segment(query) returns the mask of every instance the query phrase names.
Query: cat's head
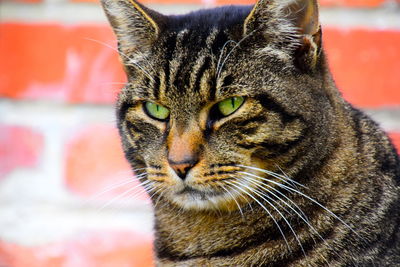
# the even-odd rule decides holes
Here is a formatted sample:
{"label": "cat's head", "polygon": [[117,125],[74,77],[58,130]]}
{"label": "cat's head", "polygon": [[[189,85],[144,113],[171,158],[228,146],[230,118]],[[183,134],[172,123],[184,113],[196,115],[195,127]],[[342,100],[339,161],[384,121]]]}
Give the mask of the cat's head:
{"label": "cat's head", "polygon": [[[297,160],[305,150],[304,146],[317,142],[312,132],[320,126],[320,121],[329,119],[322,110],[329,110],[329,101],[321,78],[325,72],[321,48],[321,35],[316,1],[308,0],[289,1],[273,0],[261,0],[254,6],[228,6],[176,16],[165,16],[151,10],[132,0],[102,0],[103,7],[118,39],[118,49],[128,77],[127,84],[120,94],[118,104],[118,123],[126,156],[133,168],[144,174],[142,180],[149,193],[182,207],[190,209],[210,209],[233,210],[252,200],[252,193],[266,177],[280,184],[285,177],[280,169],[300,168],[302,162]],[[276,175],[266,173],[273,170]],[[318,145],[311,145],[318,151]]]}

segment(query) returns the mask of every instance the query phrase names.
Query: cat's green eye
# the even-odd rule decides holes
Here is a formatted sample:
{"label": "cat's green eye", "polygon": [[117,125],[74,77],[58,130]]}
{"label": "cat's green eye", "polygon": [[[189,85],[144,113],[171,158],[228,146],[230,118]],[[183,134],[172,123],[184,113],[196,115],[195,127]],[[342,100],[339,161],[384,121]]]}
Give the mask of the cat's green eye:
{"label": "cat's green eye", "polygon": [[145,101],[144,107],[148,115],[153,118],[159,120],[165,120],[169,117],[170,111],[165,107],[155,103],[147,101],[146,103]]}
{"label": "cat's green eye", "polygon": [[231,114],[237,110],[243,104],[244,100],[244,98],[242,97],[233,97],[224,100],[218,103],[218,109],[221,114],[225,116],[227,116]]}

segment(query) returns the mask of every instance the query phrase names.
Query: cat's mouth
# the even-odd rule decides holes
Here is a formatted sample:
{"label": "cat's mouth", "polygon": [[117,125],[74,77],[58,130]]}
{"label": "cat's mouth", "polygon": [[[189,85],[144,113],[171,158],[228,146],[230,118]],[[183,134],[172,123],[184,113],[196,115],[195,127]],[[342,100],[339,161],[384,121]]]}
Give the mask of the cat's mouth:
{"label": "cat's mouth", "polygon": [[196,188],[190,185],[185,185],[181,188],[173,193],[172,194],[170,199],[175,203],[182,207],[187,209],[206,210],[215,209],[219,206],[218,203],[222,203],[225,198],[224,193],[219,191],[208,188]]}
{"label": "cat's mouth", "polygon": [[203,191],[192,187],[187,185],[185,185],[185,187],[181,190],[176,193],[178,195],[189,195],[195,198],[202,200],[206,200],[212,197],[215,197],[220,195],[223,193],[212,191]]}

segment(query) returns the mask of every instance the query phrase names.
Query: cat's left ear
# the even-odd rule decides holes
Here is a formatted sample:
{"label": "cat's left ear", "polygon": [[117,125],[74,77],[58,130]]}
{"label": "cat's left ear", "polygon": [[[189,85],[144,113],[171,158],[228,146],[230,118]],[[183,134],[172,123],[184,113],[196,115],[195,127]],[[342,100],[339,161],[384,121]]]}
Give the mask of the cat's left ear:
{"label": "cat's left ear", "polygon": [[244,26],[244,34],[248,34],[252,31],[259,30],[263,31],[266,38],[270,40],[277,40],[285,44],[289,47],[294,46],[295,63],[299,68],[314,69],[318,61],[321,49],[321,29],[319,21],[318,3],[317,0],[259,0],[245,21]]}
{"label": "cat's left ear", "polygon": [[138,54],[147,52],[157,39],[162,28],[164,17],[163,15],[147,8],[134,0],[101,0],[101,3],[109,21],[117,37],[119,50],[122,54],[123,59],[126,60],[126,57],[134,56]]}

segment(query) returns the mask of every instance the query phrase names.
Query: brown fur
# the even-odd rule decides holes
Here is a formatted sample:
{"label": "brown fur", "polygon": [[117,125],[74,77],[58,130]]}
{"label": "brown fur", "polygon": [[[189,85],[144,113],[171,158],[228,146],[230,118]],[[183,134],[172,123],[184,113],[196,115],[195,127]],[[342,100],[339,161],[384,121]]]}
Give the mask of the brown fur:
{"label": "brown fur", "polygon": [[[400,266],[400,165],[398,155],[384,132],[369,118],[342,99],[330,75],[322,48],[317,3],[311,0],[286,1],[259,0],[254,7],[225,7],[178,16],[164,16],[128,0],[103,0],[102,4],[118,38],[121,55],[129,81],[118,98],[118,124],[126,156],[134,170],[145,175],[143,183],[154,203],[156,236],[155,245],[158,266]],[[240,96],[246,98],[242,106],[229,116],[221,116],[217,104],[226,99]],[[158,120],[151,117],[143,106],[147,100],[169,108],[170,114],[166,120]]]}

